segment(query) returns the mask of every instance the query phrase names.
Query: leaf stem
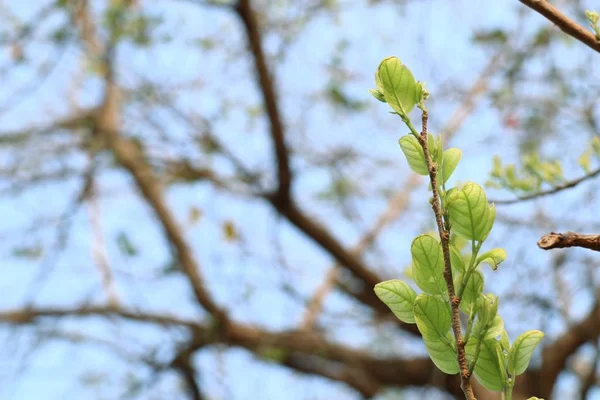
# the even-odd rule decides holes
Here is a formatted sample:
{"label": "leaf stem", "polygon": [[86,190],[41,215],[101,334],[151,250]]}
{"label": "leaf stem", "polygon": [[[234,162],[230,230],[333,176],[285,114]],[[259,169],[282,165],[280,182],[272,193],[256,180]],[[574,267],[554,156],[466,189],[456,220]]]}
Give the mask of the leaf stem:
{"label": "leaf stem", "polygon": [[437,175],[439,166],[432,159],[427,143],[428,134],[427,132],[428,112],[423,109],[422,116],[422,131],[420,135],[415,135],[416,131],[406,115],[401,117],[411,131],[417,138],[423,150],[430,179],[433,197],[431,204],[434,212],[442,247],[444,262],[444,276],[447,286],[451,306],[452,328],[457,346],[457,360],[459,365],[461,378],[461,387],[467,400],[476,400],[470,380],[471,373],[467,363],[465,348],[465,343],[462,336],[459,309],[460,298],[456,296],[453,280],[449,245],[450,231],[444,226],[443,215],[437,182]]}
{"label": "leaf stem", "polygon": [[473,272],[477,268],[476,260],[479,252],[483,242],[472,241],[472,253],[469,265],[463,278],[459,289],[458,298],[461,299],[463,295],[464,291]]}

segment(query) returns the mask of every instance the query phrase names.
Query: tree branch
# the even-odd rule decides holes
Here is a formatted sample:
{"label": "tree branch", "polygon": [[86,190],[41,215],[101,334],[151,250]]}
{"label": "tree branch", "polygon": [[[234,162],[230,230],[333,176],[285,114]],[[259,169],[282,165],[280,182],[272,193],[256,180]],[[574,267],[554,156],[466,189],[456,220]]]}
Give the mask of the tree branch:
{"label": "tree branch", "polygon": [[560,11],[546,0],[519,0],[520,2],[536,11],[559,27],[562,31],[596,51],[600,53],[600,42],[591,31],[583,27]]}
{"label": "tree branch", "polygon": [[577,179],[572,180],[548,190],[539,192],[509,200],[493,200],[489,201],[499,205],[505,205],[518,203],[523,201],[527,201],[550,195],[560,192],[567,189],[573,188],[585,181],[593,178],[600,175],[600,168],[599,168]]}
{"label": "tree branch", "polygon": [[286,145],[285,140],[284,128],[275,91],[273,79],[268,69],[264,52],[262,46],[262,41],[260,31],[257,20],[249,0],[239,0],[236,10],[243,23],[246,33],[249,47],[254,59],[255,68],[271,127],[270,131],[276,157],[277,160],[278,188],[277,194],[285,198],[289,197],[292,178],[292,174],[289,163],[289,152]]}
{"label": "tree branch", "polygon": [[596,251],[600,251],[600,235],[594,234],[594,235],[571,232],[559,233],[552,232],[543,236],[537,243],[540,248],[544,250],[549,250],[557,248],[580,247]]}

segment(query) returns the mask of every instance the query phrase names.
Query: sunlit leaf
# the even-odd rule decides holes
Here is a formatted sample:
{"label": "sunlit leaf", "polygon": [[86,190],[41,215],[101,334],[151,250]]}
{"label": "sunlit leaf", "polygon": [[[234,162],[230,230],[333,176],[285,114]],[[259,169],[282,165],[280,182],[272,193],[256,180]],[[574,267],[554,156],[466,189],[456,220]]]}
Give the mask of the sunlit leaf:
{"label": "sunlit leaf", "polygon": [[477,260],[477,265],[484,263],[488,264],[495,271],[501,263],[506,259],[506,253],[504,249],[500,248],[495,248],[484,253],[479,256]]}
{"label": "sunlit leaf", "polygon": [[423,149],[416,138],[413,135],[410,134],[403,136],[399,139],[399,144],[406,158],[411,169],[415,172],[421,175],[428,175],[428,170],[425,158]]}
{"label": "sunlit leaf", "polygon": [[444,265],[442,249],[440,244],[434,237],[427,235],[421,235],[413,240],[411,247],[413,278],[420,289],[430,294],[443,294],[448,290],[443,275]]}
{"label": "sunlit leaf", "polygon": [[527,368],[531,359],[535,349],[544,337],[544,333],[538,330],[530,330],[520,335],[514,342],[510,350],[508,366],[508,372],[514,376],[522,374]]}
{"label": "sunlit leaf", "polygon": [[461,159],[462,155],[462,151],[456,148],[450,148],[443,152],[442,171],[442,183],[446,183],[458,165]]}
{"label": "sunlit leaf", "polygon": [[[448,200],[448,210],[451,227],[453,231],[469,240],[484,240],[491,228],[490,220],[493,223],[491,208],[489,207],[484,190],[478,185],[474,183],[467,183],[463,188],[454,190],[450,194]],[[495,218],[495,208],[493,214]]]}
{"label": "sunlit leaf", "polygon": [[379,299],[387,305],[397,318],[406,323],[415,323],[413,308],[416,295],[415,291],[406,283],[400,280],[395,279],[381,282],[375,286],[374,290]]}
{"label": "sunlit leaf", "polygon": [[400,61],[397,57],[388,57],[381,62],[378,69],[378,75],[383,88],[383,93],[388,104],[398,113],[407,115],[416,104],[417,92],[417,84],[410,70],[404,65]]}

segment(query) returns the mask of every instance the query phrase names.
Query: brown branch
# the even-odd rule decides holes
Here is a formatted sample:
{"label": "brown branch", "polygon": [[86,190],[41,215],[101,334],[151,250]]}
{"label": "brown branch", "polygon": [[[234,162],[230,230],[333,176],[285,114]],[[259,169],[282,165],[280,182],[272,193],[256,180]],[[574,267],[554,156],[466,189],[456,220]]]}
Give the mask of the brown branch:
{"label": "brown branch", "polygon": [[469,369],[466,358],[465,345],[462,335],[459,308],[460,300],[456,295],[453,281],[449,246],[450,232],[446,228],[444,224],[440,198],[439,197],[437,179],[438,166],[433,161],[428,146],[428,135],[427,130],[428,112],[423,109],[422,116],[422,129],[421,133],[418,137],[418,141],[423,149],[432,189],[432,208],[434,212],[437,226],[442,248],[444,261],[444,277],[446,282],[451,305],[452,317],[452,328],[455,338],[457,346],[457,358],[460,370],[461,382],[461,387],[467,399],[472,400],[476,399],[471,383]]}
{"label": "brown branch", "polygon": [[580,247],[596,251],[600,251],[600,235],[594,234],[593,235],[587,234],[583,234],[572,232],[558,233],[552,232],[543,236],[537,243],[540,248],[544,250],[549,250],[557,248]]}
{"label": "brown branch", "polygon": [[78,4],[75,14],[75,19],[79,26],[80,36],[87,46],[89,51],[95,58],[103,61],[104,95],[101,103],[94,114],[92,136],[112,151],[116,161],[130,173],[143,196],[156,215],[169,241],[177,253],[183,271],[191,285],[194,295],[198,302],[214,318],[220,322],[222,329],[226,326],[227,319],[225,311],[216,304],[207,290],[203,278],[200,273],[200,267],[181,230],[173,214],[166,204],[162,189],[150,165],[147,161],[143,149],[130,139],[121,136],[121,90],[116,81],[114,63],[114,32],[111,32],[107,43],[101,43],[91,21],[87,0]]}
{"label": "brown branch", "polygon": [[193,365],[191,358],[194,352],[197,348],[185,349],[177,355],[171,364],[172,368],[179,372],[185,382],[187,391],[189,393],[191,400],[202,400],[205,398],[202,394],[199,384],[196,378],[196,370]]}
{"label": "brown branch", "polygon": [[281,196],[285,197],[289,197],[292,178],[292,174],[289,163],[289,153],[285,141],[285,129],[282,120],[274,85],[273,79],[269,71],[262,45],[262,41],[258,22],[249,0],[239,0],[236,10],[243,23],[246,33],[249,47],[254,59],[255,68],[271,127],[270,132],[277,161],[278,187],[277,193]]}
{"label": "brown branch", "polygon": [[542,354],[543,359],[540,371],[540,375],[538,396],[549,398],[553,390],[556,380],[565,367],[567,359],[576,352],[578,348],[590,341],[595,341],[600,335],[600,303],[596,302],[587,317],[580,322],[571,326],[570,328],[551,344],[544,348]]}
{"label": "brown branch", "polygon": [[[376,273],[369,269],[367,265],[358,257],[343,247],[341,243],[324,227],[312,219],[296,206],[293,200],[284,201],[278,196],[266,197],[278,212],[320,246],[356,276],[363,283],[359,289],[352,290],[351,294],[364,304],[382,313],[386,314],[390,313],[389,308],[377,298],[372,288],[382,280]],[[407,324],[397,320],[399,325],[405,330],[414,334],[419,335],[418,330],[414,324]]]}
{"label": "brown branch", "polygon": [[[391,198],[385,211],[376,221],[373,227],[366,232],[355,246],[350,251],[353,256],[358,257],[373,243],[382,230],[386,228],[391,222],[395,221],[406,207],[413,189],[418,185],[420,178],[417,174],[412,174],[402,188]],[[302,329],[311,329],[317,316],[321,311],[325,297],[331,292],[336,285],[339,277],[339,273],[342,266],[339,264],[335,264],[329,270],[320,286],[316,290],[314,295],[309,302],[303,318]]]}
{"label": "brown branch", "polygon": [[519,0],[520,2],[538,12],[556,25],[564,32],[596,51],[600,53],[600,42],[593,33],[568,17],[546,0]]}
{"label": "brown branch", "polygon": [[106,316],[104,317],[118,316],[137,321],[169,326],[181,326],[195,329],[199,326],[197,322],[183,319],[174,316],[159,314],[146,313],[142,311],[102,306],[103,307],[95,307],[70,308],[41,308],[31,309],[27,308],[18,310],[8,311],[0,311],[0,322],[16,324],[30,324],[42,318],[51,318],[78,316],[82,317],[89,316]]}
{"label": "brown branch", "polygon": [[490,200],[490,202],[501,205],[513,204],[518,203],[523,201],[527,201],[550,195],[560,192],[567,189],[573,188],[585,181],[593,178],[600,175],[600,167],[583,176],[577,179],[572,180],[548,190],[539,192],[509,200]]}

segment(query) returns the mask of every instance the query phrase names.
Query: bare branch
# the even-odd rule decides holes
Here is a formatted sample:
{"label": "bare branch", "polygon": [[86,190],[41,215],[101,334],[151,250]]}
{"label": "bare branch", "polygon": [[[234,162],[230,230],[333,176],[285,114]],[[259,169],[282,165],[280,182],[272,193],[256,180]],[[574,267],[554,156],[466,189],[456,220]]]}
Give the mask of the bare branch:
{"label": "bare branch", "polygon": [[594,234],[581,234],[573,232],[558,233],[552,232],[543,236],[537,243],[540,248],[544,250],[549,250],[557,248],[580,247],[596,251],[600,251],[600,235]]}
{"label": "bare branch", "polygon": [[104,291],[111,306],[117,306],[119,301],[106,251],[106,247],[101,225],[101,212],[96,190],[95,180],[92,177],[87,195],[88,211],[93,238],[91,245],[92,247],[92,252],[99,274],[101,278]]}
{"label": "bare branch", "polygon": [[600,42],[593,33],[568,17],[546,0],[519,0],[520,2],[536,11],[558,26],[561,30],[596,51],[600,53]]}
{"label": "bare branch", "polygon": [[279,187],[277,193],[284,198],[288,198],[292,179],[292,174],[289,163],[289,153],[285,141],[284,127],[279,109],[279,106],[275,91],[273,79],[269,71],[262,45],[262,41],[258,22],[249,0],[240,0],[237,5],[236,10],[242,21],[245,28],[249,47],[254,59],[255,67],[264,101],[271,127],[270,131],[276,157],[277,161],[277,170]]}

